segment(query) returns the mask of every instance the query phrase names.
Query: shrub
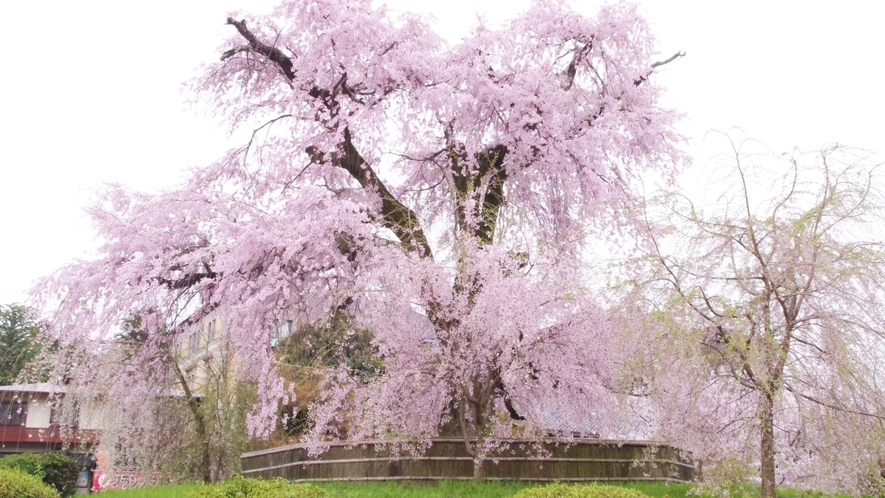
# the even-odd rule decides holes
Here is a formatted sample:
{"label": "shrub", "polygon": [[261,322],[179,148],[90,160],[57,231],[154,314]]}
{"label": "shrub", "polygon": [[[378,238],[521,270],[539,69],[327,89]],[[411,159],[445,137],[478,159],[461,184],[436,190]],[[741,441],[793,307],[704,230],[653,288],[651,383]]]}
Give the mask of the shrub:
{"label": "shrub", "polygon": [[269,480],[246,478],[235,476],[230,480],[210,485],[189,494],[190,498],[321,498],[327,496],[325,491],[310,484],[291,483],[281,478]]}
{"label": "shrub", "polygon": [[22,453],[9,455],[0,459],[0,468],[10,469],[14,469],[42,480],[44,476],[43,461],[42,455],[38,453]]}
{"label": "shrub", "polygon": [[41,481],[38,477],[28,474],[14,468],[0,468],[0,498],[57,498],[58,494],[49,486]]}
{"label": "shrub", "polygon": [[76,492],[79,473],[79,467],[74,459],[60,452],[48,452],[46,453],[26,453],[10,455],[0,459],[0,467],[17,470],[35,477],[53,488],[63,497],[72,496]]}
{"label": "shrub", "polygon": [[641,492],[636,490],[615,486],[594,484],[584,485],[571,485],[560,483],[555,483],[550,485],[525,489],[516,494],[513,498],[648,498],[648,496]]}
{"label": "shrub", "polygon": [[55,488],[61,496],[66,497],[74,495],[77,490],[77,483],[80,471],[79,467],[76,461],[71,457],[59,452],[48,452],[43,454],[43,481],[47,484]]}

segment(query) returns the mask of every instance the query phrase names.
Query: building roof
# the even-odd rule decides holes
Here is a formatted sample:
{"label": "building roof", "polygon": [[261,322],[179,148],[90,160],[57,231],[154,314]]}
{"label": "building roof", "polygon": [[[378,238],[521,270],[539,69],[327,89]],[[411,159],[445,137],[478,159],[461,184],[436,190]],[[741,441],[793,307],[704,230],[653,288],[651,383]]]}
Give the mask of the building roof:
{"label": "building roof", "polygon": [[45,393],[49,394],[66,392],[66,387],[62,385],[45,382],[40,383],[16,384],[5,386],[0,386],[0,392],[38,393]]}

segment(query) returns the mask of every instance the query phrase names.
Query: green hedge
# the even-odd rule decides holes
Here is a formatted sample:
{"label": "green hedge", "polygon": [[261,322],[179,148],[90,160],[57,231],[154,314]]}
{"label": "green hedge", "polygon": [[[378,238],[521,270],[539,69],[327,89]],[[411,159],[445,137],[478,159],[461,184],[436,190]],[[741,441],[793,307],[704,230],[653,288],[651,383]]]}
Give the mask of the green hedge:
{"label": "green hedge", "polygon": [[42,480],[44,475],[43,466],[43,459],[42,454],[36,453],[23,453],[19,454],[12,454],[0,459],[0,468],[14,469],[36,477]]}
{"label": "green hedge", "polygon": [[560,483],[556,483],[549,485],[525,489],[516,494],[513,498],[649,498],[646,494],[636,490],[615,486],[594,484],[584,485],[571,485]]}
{"label": "green hedge", "polygon": [[53,488],[63,497],[69,497],[76,493],[79,468],[74,459],[60,452],[49,452],[45,453],[26,453],[10,455],[0,459],[0,468],[15,469],[38,478]]}
{"label": "green hedge", "polygon": [[48,485],[43,482],[40,478],[34,476],[13,468],[4,468],[0,467],[0,498],[57,498],[58,494]]}
{"label": "green hedge", "polygon": [[76,492],[80,469],[75,459],[60,452],[48,452],[43,454],[43,466],[44,474],[43,481],[56,489],[62,497],[73,496]]}
{"label": "green hedge", "polygon": [[321,498],[327,496],[326,492],[310,484],[292,483],[280,478],[270,480],[246,478],[235,476],[230,480],[206,486],[187,495],[191,498]]}

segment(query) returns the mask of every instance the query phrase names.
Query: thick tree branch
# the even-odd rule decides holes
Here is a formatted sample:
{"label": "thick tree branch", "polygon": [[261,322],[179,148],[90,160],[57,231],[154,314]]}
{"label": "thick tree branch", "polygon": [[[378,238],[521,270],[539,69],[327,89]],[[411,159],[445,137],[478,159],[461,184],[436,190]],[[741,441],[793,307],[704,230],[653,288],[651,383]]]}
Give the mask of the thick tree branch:
{"label": "thick tree branch", "polygon": [[157,277],[156,281],[170,289],[182,289],[189,288],[204,279],[209,279],[213,280],[217,279],[219,275],[215,272],[210,271],[206,272],[189,273],[177,279],[169,279],[162,277]]}
{"label": "thick tree branch", "polygon": [[505,386],[502,380],[499,380],[496,386],[496,389],[503,400],[506,409],[511,419],[519,421],[525,420],[525,417],[520,415],[513,405],[511,400],[508,394]]}
{"label": "thick tree branch", "polygon": [[[344,141],[337,146],[339,150],[331,155],[331,163],[344,169],[365,188],[375,188],[382,200],[381,214],[384,226],[394,232],[407,251],[417,251],[423,257],[432,258],[432,252],[416,214],[410,209],[397,200],[353,145],[350,129],[344,128]],[[229,17],[227,23],[234,26],[243,38],[249,42],[248,49],[260,53],[278,65],[287,78],[291,81],[295,78],[292,60],[279,49],[262,42],[246,27],[245,20],[237,21]],[[314,87],[307,93],[314,98],[321,98],[331,111],[338,103],[329,98],[332,93],[325,89]],[[323,154],[311,146],[306,151],[315,162],[323,162]],[[226,51],[220,59],[225,60],[237,52],[242,50],[242,46]],[[345,71],[335,88],[342,87],[347,94]]]}
{"label": "thick tree branch", "polygon": [[[354,146],[349,128],[344,129],[344,141],[340,144],[337,152],[330,155],[331,163],[345,170],[365,188],[374,188],[382,199],[381,215],[383,219],[382,224],[393,232],[399,239],[403,247],[408,251],[417,251],[423,257],[432,258],[433,254],[419,221],[415,212],[404,205],[394,197],[374,171],[366,162]],[[314,162],[322,163],[326,160],[325,155],[313,147],[309,147],[306,151]]]}
{"label": "thick tree branch", "polygon": [[238,47],[229,50],[223,53],[221,60],[225,60],[236,53],[247,49],[263,55],[278,65],[283,73],[289,81],[294,80],[293,63],[291,59],[282,52],[279,48],[263,43],[247,28],[244,20],[237,21],[230,17],[227,17],[227,24],[233,25],[237,30],[249,43],[246,47]]}
{"label": "thick tree branch", "polygon": [[478,225],[476,229],[476,235],[482,244],[492,244],[498,215],[504,200],[504,185],[508,177],[506,169],[503,165],[508,148],[503,145],[498,145],[479,157],[479,174],[481,178],[490,175],[489,181],[482,199],[478,204],[480,209]]}
{"label": "thick tree branch", "polygon": [[209,457],[210,443],[206,418],[203,410],[201,406],[201,398],[192,391],[185,375],[175,358],[169,357],[167,359],[182,389],[189,410],[194,419],[197,437],[201,444],[201,461],[200,468],[204,483],[208,483],[212,481],[211,471]]}
{"label": "thick tree branch", "polygon": [[466,416],[466,407],[468,400],[462,396],[458,404],[458,408],[459,424],[461,428],[465,449],[469,456],[475,458],[476,456],[476,450],[471,446],[470,441]]}

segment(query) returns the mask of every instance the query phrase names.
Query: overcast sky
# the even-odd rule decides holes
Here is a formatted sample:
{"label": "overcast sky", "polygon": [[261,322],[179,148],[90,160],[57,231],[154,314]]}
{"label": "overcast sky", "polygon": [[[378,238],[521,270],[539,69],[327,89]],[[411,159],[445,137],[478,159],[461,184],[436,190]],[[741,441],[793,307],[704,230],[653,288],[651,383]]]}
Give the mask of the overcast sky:
{"label": "overcast sky", "polygon": [[[267,0],[157,0],[150,2],[124,2],[104,0],[51,1],[15,2],[4,7],[4,46],[0,84],[0,188],[0,304],[25,301],[33,281],[78,258],[86,258],[97,244],[82,208],[102,183],[119,182],[138,190],[154,191],[177,184],[191,167],[211,162],[232,145],[210,119],[198,116],[185,106],[181,86],[200,64],[218,59],[220,41],[232,28],[223,24],[229,9],[268,11]],[[640,8],[654,28],[662,58],[683,49],[688,56],[663,68],[655,81],[667,89],[665,104],[686,113],[680,130],[694,141],[689,147],[702,163],[710,151],[702,145],[706,130],[738,127],[778,151],[818,148],[831,141],[885,152],[885,93],[882,89],[885,7],[869,1],[812,2],[648,0]],[[434,14],[438,31],[455,42],[481,14],[493,24],[527,7],[528,0],[416,2],[388,1],[389,7]],[[591,16],[599,2],[576,1],[575,8]]]}

